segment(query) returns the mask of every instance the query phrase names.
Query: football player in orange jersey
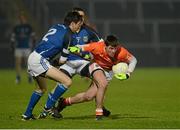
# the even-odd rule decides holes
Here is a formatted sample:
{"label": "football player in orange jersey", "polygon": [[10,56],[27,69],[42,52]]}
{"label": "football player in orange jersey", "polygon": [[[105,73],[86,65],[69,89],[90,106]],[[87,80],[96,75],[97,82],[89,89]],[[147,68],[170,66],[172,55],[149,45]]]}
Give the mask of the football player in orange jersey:
{"label": "football player in orange jersey", "polygon": [[61,112],[66,106],[83,102],[93,100],[96,96],[96,118],[97,120],[102,118],[103,114],[103,103],[105,92],[109,82],[112,78],[113,77],[112,66],[120,62],[125,62],[129,64],[128,70],[126,74],[120,74],[115,76],[120,80],[125,80],[129,78],[131,74],[134,70],[137,62],[136,58],[131,54],[128,50],[121,46],[118,40],[115,36],[111,35],[107,36],[106,40],[101,42],[95,42],[88,44],[69,47],[69,51],[72,53],[76,54],[81,55],[81,51],[87,51],[92,53],[93,57],[93,61],[85,67],[82,69],[81,74],[88,77],[92,77],[92,83],[86,92],[82,92],[75,95],[76,96],[69,97],[60,101],[57,107]]}

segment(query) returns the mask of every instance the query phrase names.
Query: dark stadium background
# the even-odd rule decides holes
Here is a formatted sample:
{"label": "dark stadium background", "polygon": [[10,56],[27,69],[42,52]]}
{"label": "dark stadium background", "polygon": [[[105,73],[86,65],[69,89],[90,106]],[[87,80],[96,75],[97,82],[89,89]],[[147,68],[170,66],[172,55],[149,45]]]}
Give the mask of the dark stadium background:
{"label": "dark stadium background", "polygon": [[19,11],[23,10],[28,17],[29,22],[32,24],[36,31],[39,40],[41,37],[53,23],[61,23],[65,13],[73,7],[78,6],[84,8],[88,12],[89,18],[92,23],[96,25],[98,32],[104,37],[108,34],[116,34],[123,43],[125,47],[129,48],[138,60],[138,67],[180,67],[180,60],[178,60],[180,55],[180,0],[0,0],[0,68],[13,68],[13,54],[9,51],[10,43],[10,35],[12,27],[17,23],[16,18]]}

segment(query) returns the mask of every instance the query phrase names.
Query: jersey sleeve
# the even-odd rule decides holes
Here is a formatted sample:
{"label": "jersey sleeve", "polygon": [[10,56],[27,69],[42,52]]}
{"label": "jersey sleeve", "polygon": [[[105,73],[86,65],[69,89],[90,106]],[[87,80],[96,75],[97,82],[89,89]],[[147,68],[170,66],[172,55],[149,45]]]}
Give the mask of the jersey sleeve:
{"label": "jersey sleeve", "polygon": [[137,59],[129,52],[128,53],[128,49],[127,51],[126,49],[122,47],[120,52],[118,56],[118,59],[121,61],[125,62],[129,64],[128,71],[130,73],[132,73],[133,72],[135,68],[137,63]]}
{"label": "jersey sleeve", "polygon": [[93,42],[88,44],[83,45],[79,45],[79,46],[83,52],[84,51],[93,52],[95,50],[99,43],[97,42]]}
{"label": "jersey sleeve", "polygon": [[63,43],[63,47],[61,55],[60,60],[61,61],[63,62],[67,60],[67,57],[69,53],[68,48],[70,45],[72,41],[72,33],[69,29],[65,34],[64,36]]}
{"label": "jersey sleeve", "polygon": [[129,63],[131,59],[133,56],[128,50],[122,47],[121,48],[121,49],[118,55],[118,60],[123,61]]}

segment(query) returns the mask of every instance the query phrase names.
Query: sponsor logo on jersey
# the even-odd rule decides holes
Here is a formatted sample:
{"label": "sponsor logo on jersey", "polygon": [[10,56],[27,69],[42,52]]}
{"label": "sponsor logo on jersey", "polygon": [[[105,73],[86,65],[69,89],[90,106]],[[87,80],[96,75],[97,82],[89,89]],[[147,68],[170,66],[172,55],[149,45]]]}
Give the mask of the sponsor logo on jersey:
{"label": "sponsor logo on jersey", "polygon": [[77,41],[77,43],[79,43],[81,38],[82,37],[76,37]]}
{"label": "sponsor logo on jersey", "polygon": [[88,42],[88,36],[84,36],[83,38],[83,42]]}

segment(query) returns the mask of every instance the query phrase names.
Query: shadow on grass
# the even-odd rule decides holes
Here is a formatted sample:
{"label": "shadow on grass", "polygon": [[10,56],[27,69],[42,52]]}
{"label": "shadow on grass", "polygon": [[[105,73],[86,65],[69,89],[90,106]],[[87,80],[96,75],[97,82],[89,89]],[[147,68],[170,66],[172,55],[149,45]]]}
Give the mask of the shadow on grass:
{"label": "shadow on grass", "polygon": [[[137,119],[141,119],[150,118],[154,118],[152,117],[145,116],[141,116],[134,114],[113,114],[108,117],[105,117],[103,118],[115,120],[118,119],[127,119],[125,118],[134,119],[132,118]],[[69,117],[63,117],[63,119],[66,119],[69,120],[67,119],[76,120],[78,119],[79,120],[90,119],[94,119],[95,117],[95,115],[86,115],[84,116]]]}
{"label": "shadow on grass", "polygon": [[142,116],[141,116],[134,114],[114,114],[112,115],[108,118],[115,119],[121,119],[130,118],[133,119],[131,118],[139,119],[152,118],[154,117]]}

